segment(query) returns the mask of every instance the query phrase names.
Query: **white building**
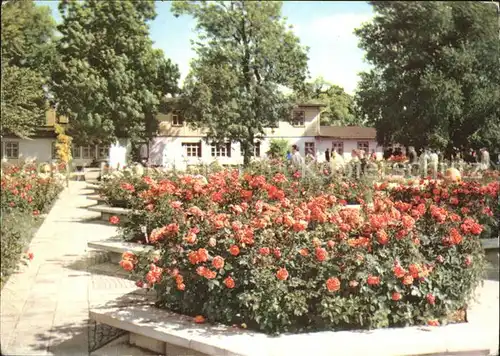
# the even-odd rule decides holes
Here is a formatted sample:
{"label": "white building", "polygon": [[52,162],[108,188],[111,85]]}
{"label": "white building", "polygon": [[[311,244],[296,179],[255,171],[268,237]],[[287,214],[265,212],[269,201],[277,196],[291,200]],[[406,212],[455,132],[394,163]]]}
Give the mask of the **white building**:
{"label": "white building", "polygon": [[[325,149],[335,150],[349,160],[353,149],[363,149],[368,153],[375,151],[380,157],[384,149],[376,144],[376,129],[353,126],[346,127],[320,126],[320,116],[322,104],[300,104],[291,114],[292,120],[280,121],[276,127],[265,129],[265,137],[255,142],[255,157],[264,157],[269,148],[272,139],[282,139],[287,140],[290,146],[297,145],[302,155],[309,151],[324,158]],[[243,163],[243,158],[239,143],[230,143],[217,147],[206,142],[203,130],[192,130],[184,121],[181,114],[176,111],[166,114],[160,113],[157,117],[159,124],[157,136],[143,146],[140,153],[151,165],[161,165],[165,162],[164,152],[168,158],[168,161],[180,168],[201,163],[207,164],[216,161],[224,165],[234,165]],[[1,156],[4,161],[15,162],[34,159],[40,162],[49,162],[56,158],[54,124],[56,119],[54,110],[47,112],[47,125],[39,130],[36,136],[31,139],[21,139],[13,137],[3,137],[1,147]],[[74,167],[87,166],[94,160],[109,160],[109,146],[89,146],[74,146],[72,150]],[[58,122],[65,124],[67,121],[57,119]]]}
{"label": "white building", "polygon": [[[255,157],[264,157],[269,148],[272,139],[282,139],[287,140],[290,146],[297,145],[302,155],[309,151],[323,156],[326,149],[335,150],[349,160],[353,149],[363,149],[368,153],[375,151],[380,158],[383,153],[383,148],[377,145],[375,129],[354,126],[346,127],[320,126],[320,116],[322,104],[300,104],[291,114],[293,118],[289,121],[280,121],[276,127],[265,129],[265,136],[255,142]],[[171,113],[158,115],[159,125],[158,135],[149,143],[148,152],[149,163],[155,165],[162,165],[165,149],[170,162],[180,167],[202,163],[208,164],[217,160],[220,164],[227,165],[243,164],[243,158],[239,143],[229,143],[219,147],[206,142],[203,130],[194,130],[187,126],[180,112],[176,111]]]}

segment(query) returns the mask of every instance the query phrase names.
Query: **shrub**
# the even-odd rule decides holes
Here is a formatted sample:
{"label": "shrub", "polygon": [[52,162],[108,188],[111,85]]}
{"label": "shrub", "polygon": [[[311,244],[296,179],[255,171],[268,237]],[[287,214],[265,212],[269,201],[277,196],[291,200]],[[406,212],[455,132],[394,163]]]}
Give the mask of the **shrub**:
{"label": "shrub", "polygon": [[204,315],[208,320],[230,324],[245,323],[252,328],[270,333],[334,329],[367,328],[448,322],[452,313],[466,305],[481,279],[485,258],[478,237],[482,226],[472,219],[461,217],[427,199],[416,206],[376,195],[373,207],[364,205],[362,210],[342,207],[335,196],[327,189],[323,191],[303,190],[299,180],[294,180],[279,172],[271,176],[225,171],[205,178],[186,175],[160,181],[145,179],[150,188],[141,193],[143,207],[134,223],[147,227],[148,242],[157,248],[153,253],[137,256],[126,252],[120,265],[138,276],[138,285],[156,289],[159,306],[188,315]]}
{"label": "shrub", "polygon": [[36,219],[30,212],[23,212],[15,211],[2,216],[1,233],[1,284],[3,285],[6,281],[9,275],[15,271],[20,257],[26,248],[30,241],[33,231],[36,227]]}
{"label": "shrub", "polygon": [[36,166],[32,165],[14,166],[6,168],[2,167],[1,176],[1,269],[1,284],[5,283],[8,277],[15,269],[20,257],[32,238],[34,230],[37,226],[37,216],[48,210],[63,188],[64,177],[36,173]]}
{"label": "shrub", "polygon": [[430,198],[436,205],[445,207],[454,212],[463,218],[473,218],[483,225],[483,231],[481,234],[481,238],[499,237],[499,225],[498,218],[500,215],[500,208],[499,193],[500,183],[498,181],[492,181],[487,184],[474,181],[451,183],[447,183],[443,181],[427,180],[410,180],[409,182],[403,183],[396,186],[390,187],[383,185],[379,186],[379,189],[387,191],[394,200],[400,200],[414,205],[415,206]]}

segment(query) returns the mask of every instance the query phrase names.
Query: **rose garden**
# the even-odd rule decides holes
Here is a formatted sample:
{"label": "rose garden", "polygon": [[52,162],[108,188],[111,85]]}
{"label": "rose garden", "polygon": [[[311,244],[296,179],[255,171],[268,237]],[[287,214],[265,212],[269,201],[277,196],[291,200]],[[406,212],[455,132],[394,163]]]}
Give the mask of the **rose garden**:
{"label": "rose garden", "polygon": [[[463,176],[413,177],[395,174],[354,177],[332,171],[328,165],[314,165],[299,171],[281,160],[254,161],[247,169],[223,168],[219,166],[191,167],[186,173],[136,166],[103,175],[101,182],[90,187],[96,194],[84,196],[88,201],[99,201],[87,208],[100,214],[106,223],[117,227],[117,235],[109,239],[90,241],[88,246],[105,253],[108,262],[86,269],[93,274],[109,274],[130,283],[122,295],[90,308],[89,344],[97,348],[126,332],[131,343],[158,353],[173,347],[179,352],[206,354],[276,354],[272,343],[283,335],[309,335],[311,344],[324,332],[338,333],[363,330],[417,330],[423,326],[444,330],[453,326],[470,327],[463,332],[480,332],[469,319],[475,291],[498,271],[498,234],[499,194],[498,171],[489,170],[471,178],[464,171]],[[64,187],[62,175],[53,172],[38,174],[34,165],[3,167],[2,174],[2,283],[12,272],[21,254],[23,261],[35,260],[39,257],[27,248],[31,231],[20,230],[21,225],[29,229],[37,225],[19,224],[20,220],[37,222]],[[234,346],[234,341],[228,341],[236,331],[240,335],[269,335],[264,344],[267,351],[241,352],[245,344]],[[186,344],[179,330],[168,330],[169,320],[173,325],[181,319],[181,330],[218,330],[216,347],[210,337]],[[112,328],[112,336],[96,341],[100,325]],[[153,319],[158,333],[151,335],[151,325],[139,323],[145,314]],[[427,351],[438,352],[453,351],[453,344],[444,350],[428,341]],[[473,342],[461,351],[478,351]],[[86,182],[70,182],[69,191]],[[169,313],[167,318],[154,319],[164,311]],[[487,349],[492,339],[480,346]],[[157,328],[163,323],[167,329]]]}

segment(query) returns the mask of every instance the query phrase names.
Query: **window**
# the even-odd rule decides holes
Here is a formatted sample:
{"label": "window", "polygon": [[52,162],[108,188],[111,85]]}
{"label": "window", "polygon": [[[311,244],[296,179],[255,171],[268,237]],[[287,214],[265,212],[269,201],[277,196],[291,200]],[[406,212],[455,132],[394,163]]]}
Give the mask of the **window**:
{"label": "window", "polygon": [[214,157],[231,157],[231,144],[229,143],[225,143],[227,144],[222,144],[218,145],[212,144],[211,147],[211,156]]}
{"label": "window", "polygon": [[73,144],[72,149],[72,155],[73,159],[80,159],[81,157],[81,146],[74,146]]}
{"label": "window", "polygon": [[81,148],[82,154],[82,158],[85,159],[89,159],[93,158],[92,151],[92,147],[90,146],[82,146]]}
{"label": "window", "polygon": [[109,157],[109,148],[108,146],[104,146],[100,145],[99,147],[98,145],[98,159],[105,159]]}
{"label": "window", "polygon": [[183,126],[184,120],[184,119],[182,116],[180,111],[177,110],[173,112],[172,117],[172,122],[173,126]]}
{"label": "window", "polygon": [[310,154],[314,156],[315,156],[315,143],[313,142],[305,142],[305,155]]}
{"label": "window", "polygon": [[58,158],[57,155],[57,149],[56,144],[58,144],[54,141],[53,143],[52,141],[51,148],[51,157],[52,159],[56,159]]}
{"label": "window", "polygon": [[183,149],[184,147],[184,152],[187,157],[201,157],[201,142],[197,142],[199,143],[182,143]]}
{"label": "window", "polygon": [[369,142],[367,141],[358,141],[357,144],[358,150],[364,150],[366,154],[368,151],[369,153]]}
{"label": "window", "polygon": [[[260,157],[261,151],[261,142],[258,141],[254,143],[254,151],[253,156],[258,157]],[[243,156],[243,149],[241,149],[241,156]]]}
{"label": "window", "polygon": [[294,110],[293,112],[292,121],[292,125],[295,126],[305,126],[305,111],[299,110]]}
{"label": "window", "polygon": [[343,155],[344,148],[343,146],[343,142],[339,141],[335,142],[332,142],[332,152],[335,151],[340,155]]}
{"label": "window", "polygon": [[5,157],[8,159],[18,159],[19,157],[19,143],[17,142],[8,141],[10,142],[5,142]]}

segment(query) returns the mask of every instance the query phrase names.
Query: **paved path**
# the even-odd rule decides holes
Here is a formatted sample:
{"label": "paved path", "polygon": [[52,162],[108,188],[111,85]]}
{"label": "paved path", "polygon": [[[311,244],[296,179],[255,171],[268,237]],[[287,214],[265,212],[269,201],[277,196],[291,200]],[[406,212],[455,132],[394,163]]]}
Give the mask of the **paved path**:
{"label": "paved path", "polygon": [[85,189],[86,182],[71,182],[69,187],[63,192],[33,239],[30,249],[34,254],[34,260],[11,277],[1,293],[1,341],[2,355],[88,355],[88,337],[87,328],[89,307],[130,290],[132,282],[118,278],[88,273],[88,241],[106,239],[117,234],[115,227],[105,225],[94,220],[100,214],[87,211],[85,207],[96,203],[85,197],[92,192]]}

